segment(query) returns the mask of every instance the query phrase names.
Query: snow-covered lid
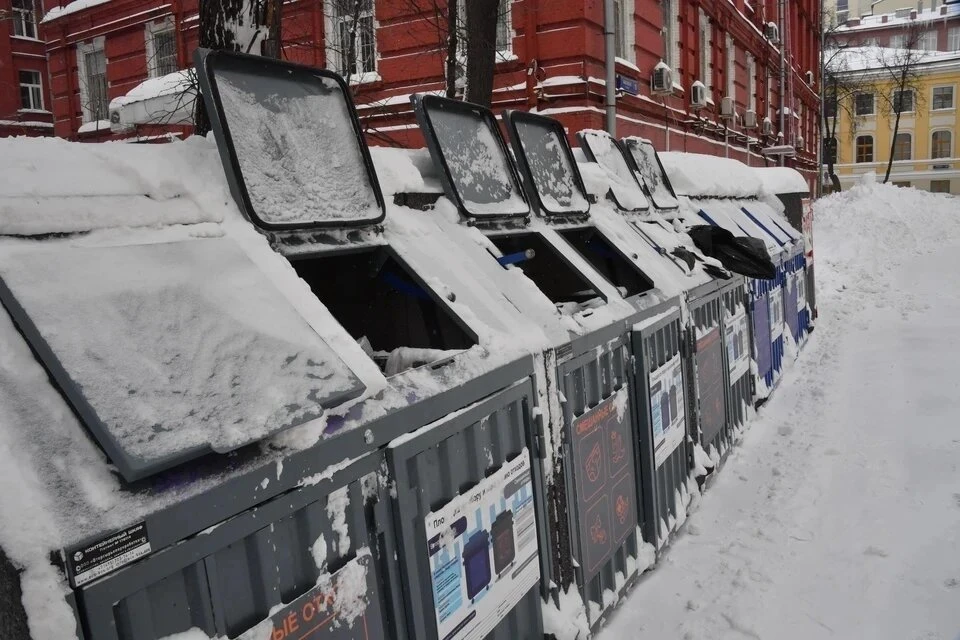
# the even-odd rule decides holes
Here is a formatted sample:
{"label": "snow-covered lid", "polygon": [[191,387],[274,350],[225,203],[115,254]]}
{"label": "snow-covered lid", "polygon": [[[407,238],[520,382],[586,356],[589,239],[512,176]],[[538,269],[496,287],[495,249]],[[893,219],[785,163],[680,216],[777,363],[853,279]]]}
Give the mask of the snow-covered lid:
{"label": "snow-covered lid", "polygon": [[760,196],[762,187],[760,180],[755,171],[737,160],[709,155],[680,152],[663,152],[659,157],[676,193],[692,197],[726,197],[747,198]]}
{"label": "snow-covered lid", "polygon": [[504,116],[513,149],[531,201],[547,215],[588,215],[590,207],[585,188],[561,123],[549,117],[518,111],[506,111]]}
{"label": "snow-covered lid", "polygon": [[31,242],[0,251],[0,300],[69,403],[127,481],[133,481],[213,451],[223,454],[282,430],[319,417],[325,409],[359,396],[365,387],[317,333],[303,319],[238,246],[228,238],[214,237],[161,243],[103,246],[77,246],[64,241]]}
{"label": "snow-covered lid", "polygon": [[433,161],[441,170],[445,191],[463,215],[474,218],[492,219],[526,217],[530,212],[516,169],[512,162],[493,113],[484,107],[431,95],[415,94],[410,98]]}
{"label": "snow-covered lid", "polygon": [[787,167],[759,167],[754,169],[762,183],[765,191],[772,194],[798,194],[809,195],[809,184],[797,170]]}
{"label": "snow-covered lid", "polygon": [[343,227],[379,223],[385,215],[383,197],[347,85],[333,72],[265,58],[221,51],[198,50],[197,57],[200,84],[231,189],[241,209],[256,224],[267,229],[299,229],[317,227]]}
{"label": "snow-covered lid", "polygon": [[603,130],[584,130],[577,133],[578,142],[587,160],[599,164],[610,177],[610,191],[618,207],[625,211],[637,211],[649,208],[649,203],[618,141]]}
{"label": "snow-covered lid", "polygon": [[654,146],[649,140],[637,137],[626,137],[622,141],[633,161],[654,204],[659,209],[677,209],[679,204],[668,176],[665,171]]}

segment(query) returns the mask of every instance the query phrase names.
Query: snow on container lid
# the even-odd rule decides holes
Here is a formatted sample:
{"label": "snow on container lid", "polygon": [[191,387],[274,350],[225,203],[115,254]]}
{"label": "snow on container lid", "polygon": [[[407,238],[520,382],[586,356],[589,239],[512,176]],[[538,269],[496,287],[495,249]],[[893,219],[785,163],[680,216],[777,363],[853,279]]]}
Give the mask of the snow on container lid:
{"label": "snow on container lid", "polygon": [[589,203],[584,185],[561,123],[551,118],[530,113],[509,110],[504,112],[504,118],[517,162],[526,184],[529,198],[544,213],[557,216],[584,215],[589,214]]}
{"label": "snow on container lid", "polygon": [[80,247],[59,242],[35,243],[0,252],[0,299],[70,404],[126,480],[134,481],[213,451],[222,454],[320,416],[325,409],[359,396],[365,387],[314,330],[296,312],[233,241],[222,237],[130,246]]}
{"label": "snow on container lid", "polygon": [[787,194],[801,194],[805,196],[809,195],[809,186],[801,173],[791,167],[758,167],[754,169],[766,192],[776,195]]}
{"label": "snow on container lid", "polygon": [[665,171],[654,146],[649,140],[637,137],[626,137],[622,141],[637,169],[655,206],[659,209],[678,209],[679,203],[671,183]]}
{"label": "snow on container lid", "polygon": [[410,98],[435,164],[441,167],[445,191],[464,216],[487,219],[527,217],[530,212],[519,178],[492,112],[481,106],[431,95],[415,94]]}
{"label": "snow on container lid", "polygon": [[617,206],[624,211],[637,211],[649,208],[649,203],[642,190],[632,169],[627,161],[623,150],[617,141],[606,132],[599,130],[584,130],[577,133],[578,142],[588,161],[597,163],[606,170],[611,179],[610,189]]}
{"label": "snow on container lid", "polygon": [[218,51],[197,50],[196,58],[200,85],[234,197],[247,216],[260,227],[272,230],[354,226],[380,223],[386,214],[382,194],[348,88],[340,77],[332,72],[261,57]]}
{"label": "snow on container lid", "polygon": [[658,155],[676,193],[690,197],[713,198],[725,197],[744,198],[756,197],[760,195],[762,187],[760,180],[754,170],[737,160],[708,155],[682,152],[665,152]]}

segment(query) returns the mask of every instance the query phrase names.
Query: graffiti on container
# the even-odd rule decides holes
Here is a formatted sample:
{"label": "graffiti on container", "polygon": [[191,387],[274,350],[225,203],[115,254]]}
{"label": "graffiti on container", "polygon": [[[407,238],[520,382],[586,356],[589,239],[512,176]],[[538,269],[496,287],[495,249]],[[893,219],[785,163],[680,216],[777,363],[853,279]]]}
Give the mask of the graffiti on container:
{"label": "graffiti on container", "polygon": [[631,532],[635,530],[637,519],[636,507],[637,501],[629,407],[623,405],[618,412],[616,395],[607,399],[575,420],[572,429],[573,480],[575,487],[577,523],[580,543],[580,564],[584,572],[584,581],[591,579],[611,557]]}
{"label": "graffiti on container", "polygon": [[264,625],[258,625],[240,636],[237,640],[378,640],[385,637],[380,609],[380,603],[375,580],[371,579],[371,556],[368,549],[363,549],[350,561],[333,574],[323,574],[314,587],[270,616],[269,636],[265,634]]}
{"label": "graffiti on container", "polygon": [[696,360],[700,407],[700,423],[701,435],[704,446],[716,436],[724,426],[726,419],[725,392],[725,381],[723,367],[723,344],[718,327],[707,333],[697,341]]}
{"label": "graffiti on container", "polygon": [[431,574],[433,599],[438,636],[442,640],[483,639],[512,608],[539,580],[538,544],[529,451],[525,448],[520,455],[503,465],[500,469],[425,518],[425,526]]}
{"label": "graffiti on container", "polygon": [[686,434],[685,421],[685,404],[681,360],[679,354],[650,374],[650,391],[651,413],[655,452],[655,463],[658,468],[682,442]]}

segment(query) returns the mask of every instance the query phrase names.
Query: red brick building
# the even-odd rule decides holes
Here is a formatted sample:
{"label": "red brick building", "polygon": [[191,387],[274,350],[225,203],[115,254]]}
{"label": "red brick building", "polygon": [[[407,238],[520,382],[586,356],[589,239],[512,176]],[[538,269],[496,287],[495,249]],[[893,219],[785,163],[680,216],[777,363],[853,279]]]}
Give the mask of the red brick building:
{"label": "red brick building", "polygon": [[[818,0],[783,1],[784,17],[779,18],[779,0],[615,0],[617,134],[648,136],[658,148],[726,155],[756,164],[764,163],[763,149],[793,145],[798,153],[788,162],[815,180],[818,141],[820,12]],[[126,94],[146,78],[189,66],[196,40],[197,0],[79,0],[47,15],[42,26],[48,46],[57,135],[93,140],[116,136],[88,123],[107,120],[110,101]],[[557,117],[574,130],[605,127],[604,0],[505,0],[499,26],[494,108],[529,108]],[[408,100],[410,93],[444,88],[444,39],[430,13],[420,13],[431,2],[406,0],[365,0],[359,20],[355,68],[350,70],[359,109],[372,143],[421,145]],[[343,71],[337,37],[353,18],[337,14],[340,1],[293,0],[284,4],[283,57]],[[127,136],[156,133],[155,127],[138,126]],[[660,86],[651,85],[657,67],[669,66],[670,74],[659,73]],[[781,99],[781,45],[785,49],[783,95]]]}
{"label": "red brick building", "polygon": [[39,36],[38,23],[41,12],[40,0],[0,0],[0,137],[16,135],[49,135],[53,134],[52,115],[50,111],[49,84],[45,46]]}

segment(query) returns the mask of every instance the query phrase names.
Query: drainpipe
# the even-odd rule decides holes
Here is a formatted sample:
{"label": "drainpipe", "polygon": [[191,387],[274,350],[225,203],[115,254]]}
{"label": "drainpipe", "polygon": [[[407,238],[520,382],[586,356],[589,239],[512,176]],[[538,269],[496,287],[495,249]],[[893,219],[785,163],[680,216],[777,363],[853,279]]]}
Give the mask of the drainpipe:
{"label": "drainpipe", "polygon": [[[785,107],[784,103],[785,99],[786,74],[785,53],[785,48],[786,38],[784,0],[779,0],[778,5],[779,39],[780,61],[780,94],[779,99],[780,105],[779,130],[783,138],[784,143],[786,143],[785,120]],[[780,166],[785,166],[785,156],[780,154]]]}
{"label": "drainpipe", "polygon": [[614,0],[604,0],[604,30],[606,69],[606,130],[612,136],[616,137],[616,104],[615,69]]}

